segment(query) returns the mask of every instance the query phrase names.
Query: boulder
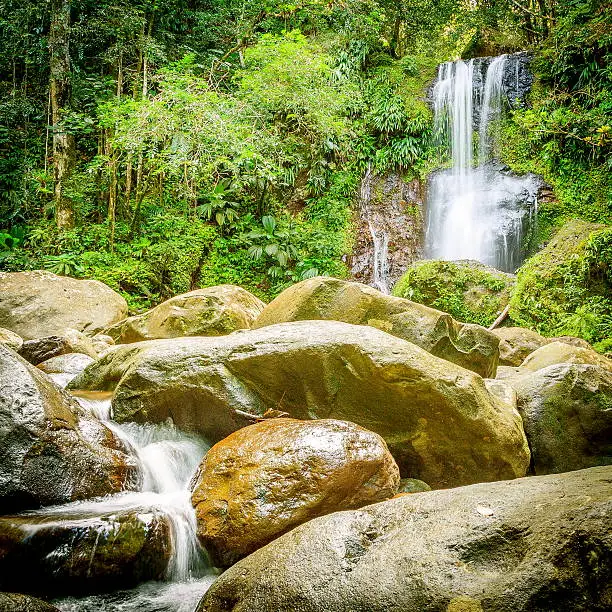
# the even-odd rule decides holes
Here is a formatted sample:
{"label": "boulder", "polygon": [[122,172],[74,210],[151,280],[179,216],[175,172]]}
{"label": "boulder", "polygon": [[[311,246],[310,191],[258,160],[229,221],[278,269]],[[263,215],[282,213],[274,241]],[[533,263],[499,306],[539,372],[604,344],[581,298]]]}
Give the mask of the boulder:
{"label": "boulder", "polygon": [[590,348],[587,349],[568,344],[564,342],[551,342],[530,354],[521,365],[519,369],[519,373],[532,372],[546,368],[551,365],[564,363],[585,364],[596,365],[604,369],[612,371],[612,361],[606,357],[599,354]]}
{"label": "boulder", "polygon": [[138,470],[134,459],[128,456],[123,445],[107,427],[84,412],[77,402],[54,385],[43,372],[32,366],[4,346],[0,345],[0,458],[0,500],[3,513],[113,493],[138,484]]}
{"label": "boulder", "polygon": [[0,328],[0,343],[12,350],[18,353],[23,344],[23,339],[18,335],[8,329]]}
{"label": "boulder", "polygon": [[42,271],[0,273],[0,325],[18,334],[25,340],[30,340],[43,337],[62,334],[65,329],[70,328],[90,334],[98,332],[125,318],[128,312],[127,304],[124,298],[101,282],[92,280],[79,280]]}
{"label": "boulder", "polygon": [[40,599],[21,594],[14,593],[0,592],[0,612],[61,612],[58,608]]}
{"label": "boulder", "polygon": [[530,460],[519,413],[487,389],[480,375],[433,356],[415,345],[374,328],[331,321],[300,321],[234,333],[226,337],[158,340],[117,347],[90,366],[69,384],[72,389],[114,391],[113,410],[117,421],[162,422],[170,417],[179,428],[198,432],[214,444],[226,436],[272,408],[299,419],[329,418],[350,421],[382,435],[405,477],[421,478],[434,488],[523,476]]}
{"label": "boulder", "polygon": [[402,496],[358,510],[339,512],[307,522],[262,548],[224,572],[203,597],[196,612],[354,612],[422,611],[471,612],[604,612],[612,607],[612,539],[610,531],[612,466],[581,471]]}
{"label": "boulder", "polygon": [[96,515],[76,506],[23,515],[0,517],[0,587],[49,596],[86,594],[101,591],[132,587],[145,580],[156,580],[163,577],[171,554],[171,540],[169,520],[161,511],[153,508],[138,510],[107,509],[106,514]]}
{"label": "boulder", "polygon": [[92,357],[81,353],[67,353],[47,360],[37,365],[37,368],[48,374],[77,374],[81,372],[88,366],[95,361]]}
{"label": "boulder", "polygon": [[211,448],[205,457],[196,476],[192,499],[197,518],[199,539],[209,553],[216,566],[227,567],[296,526],[313,518],[339,510],[352,509],[393,497],[399,482],[399,471],[383,439],[378,435],[351,423],[333,420],[302,421],[284,418],[265,420],[237,431]]}
{"label": "boulder", "polygon": [[222,285],[197,290],[171,298],[146,313],[131,317],[109,328],[106,333],[119,343],[129,343],[147,340],[191,336],[214,336],[227,334],[239,329],[249,329],[266,304],[244,289],[233,285]]}
{"label": "boulder", "polygon": [[522,371],[519,375],[507,380],[517,392],[519,406],[532,455],[532,465],[535,474],[559,473],[599,465],[612,464],[612,371],[594,364],[574,362],[552,365],[530,372]]}
{"label": "boulder", "polygon": [[508,305],[511,292],[516,282],[516,277],[512,274],[506,273],[476,261],[468,260],[451,261],[433,260],[421,260],[412,264],[393,288],[393,295],[409,299],[442,311],[447,312],[460,321],[487,326],[491,325]]}
{"label": "boulder", "polygon": [[491,331],[500,339],[499,349],[500,351],[500,357],[499,362],[500,366],[520,366],[527,357],[532,353],[552,341],[529,329],[517,327],[502,327]]}
{"label": "boulder", "polygon": [[415,344],[433,354],[477,373],[484,377],[494,377],[499,355],[498,339],[481,326],[458,323],[450,315],[399,297],[388,296],[366,285],[330,278],[317,277],[295,284],[284,291],[266,307],[253,326],[257,328],[283,322],[305,320],[334,320],[348,323],[375,327]]}
{"label": "boulder", "polygon": [[98,353],[92,340],[83,333],[73,329],[67,329],[59,335],[50,336],[27,341],[24,342],[19,352],[21,356],[33,365],[37,365],[54,357],[71,353],[80,353],[96,359]]}
{"label": "boulder", "polygon": [[396,494],[410,494],[428,491],[432,488],[426,483],[420,480],[411,478],[406,478],[402,479],[401,478]]}

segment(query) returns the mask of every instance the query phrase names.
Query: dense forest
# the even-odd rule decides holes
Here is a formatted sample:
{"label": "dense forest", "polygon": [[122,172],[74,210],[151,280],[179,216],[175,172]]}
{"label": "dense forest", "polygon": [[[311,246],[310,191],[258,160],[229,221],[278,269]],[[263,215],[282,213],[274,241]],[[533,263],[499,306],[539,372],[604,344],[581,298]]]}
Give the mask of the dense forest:
{"label": "dense forest", "polygon": [[[423,178],[446,162],[437,145],[427,95],[439,64],[446,60],[529,50],[536,79],[528,106],[516,109],[502,126],[500,157],[515,171],[541,174],[556,194],[540,207],[538,244],[542,245],[556,227],[570,217],[608,224],[612,213],[612,16],[607,3],[597,0],[459,0],[296,2],[229,0],[0,0],[0,270],[46,269],[59,274],[100,279],[123,294],[135,312],[193,288],[234,282],[267,299],[296,281],[318,275],[348,276],[347,260],[354,241],[355,197],[365,168]],[[610,314],[609,305],[597,304],[586,313],[600,325]],[[608,237],[597,249],[611,251]],[[596,332],[588,339],[599,340],[609,334]]]}

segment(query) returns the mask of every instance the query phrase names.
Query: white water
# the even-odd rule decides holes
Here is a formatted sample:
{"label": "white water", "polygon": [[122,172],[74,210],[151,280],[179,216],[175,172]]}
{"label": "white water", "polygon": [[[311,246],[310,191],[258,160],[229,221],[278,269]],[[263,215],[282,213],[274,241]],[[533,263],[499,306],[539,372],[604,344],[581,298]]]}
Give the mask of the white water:
{"label": "white water", "polygon": [[360,197],[361,203],[361,215],[367,222],[373,245],[373,267],[372,286],[386,294],[390,293],[389,285],[388,256],[388,243],[389,239],[388,234],[383,228],[375,228],[372,222],[372,217],[369,210],[369,205],[371,201],[372,179],[372,168],[369,166],[362,180],[361,185]]}
{"label": "white water", "polygon": [[[533,217],[538,181],[533,175],[518,177],[505,172],[492,161],[495,140],[490,129],[502,115],[506,99],[503,78],[508,61],[519,61],[509,56],[499,56],[488,64],[480,105],[475,92],[474,60],[444,63],[439,67],[438,78],[433,90],[435,131],[447,143],[452,161],[451,168],[434,174],[430,182],[427,201],[426,256],[433,259],[452,260],[473,259],[506,271],[513,271],[522,263],[523,253],[522,245],[529,222]],[[473,126],[476,107],[480,108],[478,166],[473,165]]]}
{"label": "white water", "polygon": [[170,424],[156,424],[116,423],[112,419],[110,398],[76,397],[80,404],[94,416],[105,423],[137,457],[143,476],[141,491],[122,493],[98,499],[82,501],[41,510],[41,514],[52,514],[64,523],[86,522],[92,518],[114,512],[135,509],[143,513],[153,510],[162,511],[168,518],[171,526],[172,554],[167,570],[167,583],[146,583],[133,590],[81,598],[67,598],[54,602],[61,610],[72,612],[93,612],[97,610],[191,612],[214,579],[214,572],[205,563],[206,558],[197,540],[195,513],[190,501],[190,482],[208,447],[201,439],[181,432]]}

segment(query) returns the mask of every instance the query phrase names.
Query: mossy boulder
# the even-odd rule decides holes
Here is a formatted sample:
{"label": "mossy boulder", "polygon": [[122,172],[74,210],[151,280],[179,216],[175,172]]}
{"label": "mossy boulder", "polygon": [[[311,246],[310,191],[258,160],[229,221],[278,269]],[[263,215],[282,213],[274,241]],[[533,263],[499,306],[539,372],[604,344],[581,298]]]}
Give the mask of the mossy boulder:
{"label": "mossy boulder", "polygon": [[454,261],[424,260],[413,263],[393,288],[393,295],[415,301],[448,313],[460,321],[487,326],[491,325],[509,303],[511,293],[516,281],[516,277],[476,261],[466,260]]}
{"label": "mossy boulder", "polygon": [[188,336],[214,336],[227,334],[240,329],[248,329],[263,309],[265,305],[261,300],[242,288],[232,285],[222,285],[197,290],[171,298],[146,313],[131,317],[109,328],[106,333],[118,343],[129,343],[147,340]]}
{"label": "mossy boulder", "polygon": [[612,464],[612,369],[593,364],[575,362],[554,364],[530,371],[521,367],[518,375],[506,380],[517,392],[519,410],[522,415],[525,429],[532,453],[532,464],[535,474],[560,473],[598,465]]}
{"label": "mossy boulder", "polygon": [[533,477],[402,496],[357,510],[336,513],[306,522],[226,570],[205,594],[196,612],[417,612],[509,612],[603,612],[610,609],[612,574],[612,539],[610,533],[612,467],[600,467],[563,474]]}
{"label": "mossy boulder", "polygon": [[332,320],[375,327],[415,344],[434,355],[473,371],[484,377],[491,377],[495,375],[499,354],[498,339],[481,326],[457,322],[448,314],[409,300],[384,294],[371,287],[359,283],[324,277],[317,277],[295,284],[284,291],[266,307],[254,324],[254,328],[291,321],[310,320]]}
{"label": "mossy boulder", "polygon": [[544,249],[528,260],[517,272],[517,283],[511,299],[510,315],[513,321],[523,327],[534,329],[545,336],[556,336],[564,334],[581,337],[591,343],[600,342],[612,336],[612,258],[612,228],[573,219],[563,226]]}
{"label": "mossy boulder", "polygon": [[136,462],[113,432],[82,409],[77,402],[53,384],[45,374],[0,344],[0,504],[3,513],[61,503],[118,492],[131,486],[137,486],[139,474]]}
{"label": "mossy boulder", "polygon": [[404,476],[419,478],[434,487],[523,476],[529,464],[529,453],[517,409],[488,390],[483,379],[475,373],[434,356],[411,343],[371,327],[331,321],[298,321],[238,332],[225,337],[168,339],[119,346],[90,366],[69,384],[72,389],[114,390],[113,409],[117,421],[162,422],[170,417],[178,427],[198,432],[214,443],[250,422],[248,415],[263,415],[268,409],[279,409],[298,419],[329,418],[353,422],[384,437]]}
{"label": "mossy boulder", "polygon": [[104,514],[96,516],[95,503],[21,515],[0,517],[0,588],[10,588],[31,593],[57,596],[64,594],[76,595],[132,587],[143,581],[163,578],[171,554],[171,526],[164,512],[154,508],[138,509],[107,508]]}
{"label": "mossy boulder", "polygon": [[234,433],[211,448],[202,462],[195,480],[192,499],[198,522],[198,535],[216,566],[227,567],[296,526],[313,518],[337,511],[353,509],[390,498],[395,494],[400,478],[398,468],[383,439],[378,435],[349,422],[328,419],[305,421],[283,418],[264,420]]}

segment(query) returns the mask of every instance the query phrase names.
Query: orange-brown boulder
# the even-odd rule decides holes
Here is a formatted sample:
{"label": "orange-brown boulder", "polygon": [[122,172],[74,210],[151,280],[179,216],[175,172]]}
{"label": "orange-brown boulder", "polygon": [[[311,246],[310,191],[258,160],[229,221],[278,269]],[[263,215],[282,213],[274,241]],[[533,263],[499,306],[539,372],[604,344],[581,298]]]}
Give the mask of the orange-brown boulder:
{"label": "orange-brown boulder", "polygon": [[379,435],[349,422],[334,420],[303,421],[292,419],[281,418],[265,420],[237,431],[211,448],[201,464],[192,494],[192,502],[196,511],[199,537],[217,566],[227,567],[296,526],[309,520],[335,511],[353,509],[390,498],[395,494],[399,481],[399,470],[384,441]]}

